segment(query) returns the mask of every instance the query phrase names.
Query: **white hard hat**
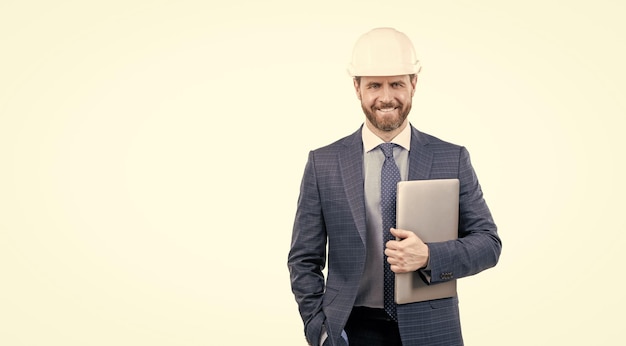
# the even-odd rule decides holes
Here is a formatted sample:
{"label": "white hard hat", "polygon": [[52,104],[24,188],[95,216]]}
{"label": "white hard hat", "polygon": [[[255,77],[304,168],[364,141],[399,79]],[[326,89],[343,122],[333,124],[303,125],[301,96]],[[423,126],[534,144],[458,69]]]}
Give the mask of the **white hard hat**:
{"label": "white hard hat", "polygon": [[413,74],[419,73],[421,67],[416,55],[414,47],[411,41],[405,34],[392,28],[376,28],[362,35],[357,41],[353,49],[352,60],[348,67],[348,71],[351,76],[389,76]]}

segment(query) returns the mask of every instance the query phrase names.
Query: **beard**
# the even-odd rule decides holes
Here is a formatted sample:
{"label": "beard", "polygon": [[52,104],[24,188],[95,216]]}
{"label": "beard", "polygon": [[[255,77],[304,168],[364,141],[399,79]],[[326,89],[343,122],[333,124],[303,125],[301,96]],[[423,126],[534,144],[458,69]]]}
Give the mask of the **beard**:
{"label": "beard", "polygon": [[[407,118],[412,106],[411,101],[406,105],[394,102],[384,103],[368,107],[361,103],[362,109],[370,123],[379,130],[387,132],[395,130],[401,126]],[[390,114],[383,116],[377,116],[376,112],[381,109],[385,109],[387,108],[394,108],[394,111],[390,112]]]}

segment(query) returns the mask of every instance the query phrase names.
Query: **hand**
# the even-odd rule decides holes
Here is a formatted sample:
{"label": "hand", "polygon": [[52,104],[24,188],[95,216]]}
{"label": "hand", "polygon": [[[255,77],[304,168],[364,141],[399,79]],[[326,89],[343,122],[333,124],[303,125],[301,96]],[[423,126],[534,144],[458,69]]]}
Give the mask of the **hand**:
{"label": "hand", "polygon": [[426,266],[429,258],[429,248],[415,233],[406,230],[392,228],[390,233],[401,240],[391,240],[386,243],[386,248],[384,252],[388,257],[387,260],[390,265],[391,270],[395,273],[403,273],[415,271]]}

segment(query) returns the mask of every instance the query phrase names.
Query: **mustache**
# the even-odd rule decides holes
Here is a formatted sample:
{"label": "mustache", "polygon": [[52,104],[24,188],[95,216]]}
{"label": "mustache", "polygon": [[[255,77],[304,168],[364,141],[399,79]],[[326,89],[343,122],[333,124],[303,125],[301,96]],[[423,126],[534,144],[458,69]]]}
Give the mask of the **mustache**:
{"label": "mustache", "polygon": [[402,108],[403,105],[401,103],[393,102],[382,102],[372,108],[376,109],[395,108]]}

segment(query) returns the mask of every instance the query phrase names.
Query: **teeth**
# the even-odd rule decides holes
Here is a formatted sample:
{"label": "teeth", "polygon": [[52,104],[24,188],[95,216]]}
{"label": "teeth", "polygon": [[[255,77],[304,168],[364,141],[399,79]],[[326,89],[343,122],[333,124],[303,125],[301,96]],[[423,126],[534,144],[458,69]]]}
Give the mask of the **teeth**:
{"label": "teeth", "polygon": [[396,108],[383,108],[378,110],[382,111],[380,112],[390,112],[394,110]]}

